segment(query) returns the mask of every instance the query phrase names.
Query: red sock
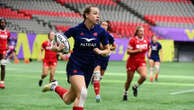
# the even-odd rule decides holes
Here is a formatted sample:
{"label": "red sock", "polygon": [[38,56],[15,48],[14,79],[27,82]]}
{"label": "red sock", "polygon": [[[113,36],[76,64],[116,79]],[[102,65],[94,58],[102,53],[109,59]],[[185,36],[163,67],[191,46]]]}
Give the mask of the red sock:
{"label": "red sock", "polygon": [[94,81],[93,88],[94,86],[94,90],[97,96],[98,94],[99,96],[100,90],[100,82],[98,81]]}
{"label": "red sock", "polygon": [[55,91],[63,100],[63,96],[67,91],[67,90],[59,86],[56,86]]}
{"label": "red sock", "polygon": [[156,80],[158,78],[158,74],[156,72],[155,77]]}
{"label": "red sock", "polygon": [[73,110],[84,110],[84,108],[83,107],[79,107],[75,106],[74,105]]}

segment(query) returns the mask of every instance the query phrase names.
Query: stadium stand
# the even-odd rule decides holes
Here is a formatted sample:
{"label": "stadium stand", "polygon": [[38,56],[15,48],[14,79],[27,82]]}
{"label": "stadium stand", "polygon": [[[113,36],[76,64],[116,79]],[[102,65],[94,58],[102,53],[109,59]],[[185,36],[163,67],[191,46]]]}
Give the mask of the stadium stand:
{"label": "stadium stand", "polygon": [[167,27],[194,27],[194,12],[193,14],[194,9],[192,4],[190,0],[130,0],[130,2],[127,0],[29,0],[0,0],[0,17],[4,17],[8,19],[8,29],[13,32],[41,33],[47,33],[52,30],[57,31],[65,31],[72,26],[82,22],[81,13],[84,6],[91,5],[95,5],[99,7],[101,11],[101,19],[108,20],[112,23],[111,24],[112,34],[117,37],[132,37],[136,26],[140,25],[144,26],[146,35],[149,37],[155,34],[150,30],[151,26],[157,25]]}

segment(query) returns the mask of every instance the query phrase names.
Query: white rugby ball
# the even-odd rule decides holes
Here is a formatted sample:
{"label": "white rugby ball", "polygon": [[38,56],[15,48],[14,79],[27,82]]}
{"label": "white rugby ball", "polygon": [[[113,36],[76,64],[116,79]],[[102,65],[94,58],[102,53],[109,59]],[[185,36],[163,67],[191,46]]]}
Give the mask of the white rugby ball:
{"label": "white rugby ball", "polygon": [[63,54],[64,52],[65,54],[70,52],[70,45],[67,37],[64,35],[60,33],[55,33],[55,37],[54,42],[58,44],[58,45],[63,44],[64,46],[64,48],[62,50]]}

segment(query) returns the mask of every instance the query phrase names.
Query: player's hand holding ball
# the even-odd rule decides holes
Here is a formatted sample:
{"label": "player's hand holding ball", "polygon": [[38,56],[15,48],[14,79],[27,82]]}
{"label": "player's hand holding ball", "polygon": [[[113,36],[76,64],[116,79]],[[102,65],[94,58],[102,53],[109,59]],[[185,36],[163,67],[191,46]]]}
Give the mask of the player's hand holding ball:
{"label": "player's hand holding ball", "polygon": [[70,45],[67,37],[60,33],[56,33],[55,36],[53,43],[53,48],[51,48],[55,51],[61,52],[65,54],[66,54],[70,52]]}

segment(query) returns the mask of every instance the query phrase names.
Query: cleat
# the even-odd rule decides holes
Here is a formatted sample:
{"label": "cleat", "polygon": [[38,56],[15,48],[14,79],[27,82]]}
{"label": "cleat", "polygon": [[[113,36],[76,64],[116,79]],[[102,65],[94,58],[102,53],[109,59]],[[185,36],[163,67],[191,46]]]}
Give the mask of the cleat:
{"label": "cleat", "polygon": [[3,89],[5,88],[5,84],[4,83],[0,83],[0,88]]}
{"label": "cleat", "polygon": [[133,86],[132,88],[133,92],[133,94],[136,98],[138,94],[138,92],[137,88]]}
{"label": "cleat", "polygon": [[55,81],[52,81],[52,82],[48,84],[43,87],[42,92],[54,91],[55,87],[59,84],[58,83],[55,79]]}
{"label": "cleat", "polygon": [[39,81],[39,85],[41,88],[43,81],[41,78]]}
{"label": "cleat", "polygon": [[96,102],[99,103],[101,102],[101,98],[100,95],[97,95],[96,98]]}
{"label": "cleat", "polygon": [[128,96],[127,95],[123,95],[123,101],[127,101],[128,100]]}

